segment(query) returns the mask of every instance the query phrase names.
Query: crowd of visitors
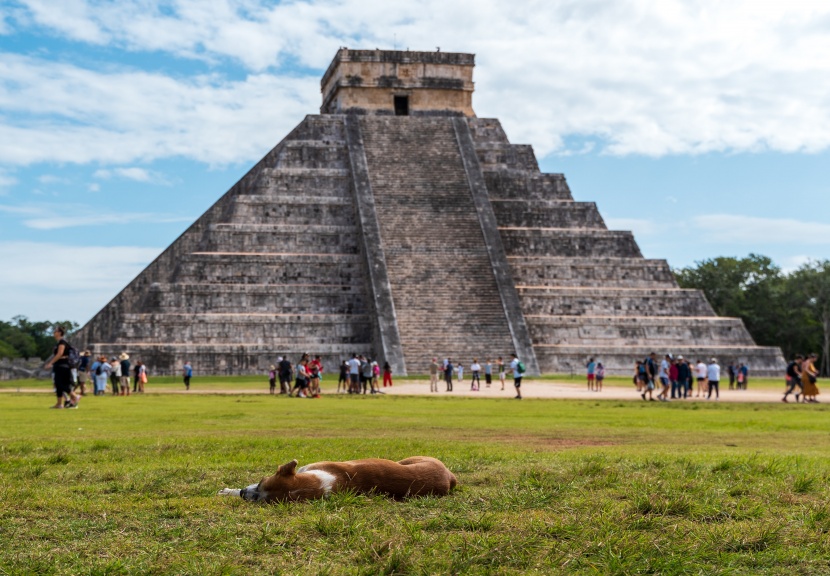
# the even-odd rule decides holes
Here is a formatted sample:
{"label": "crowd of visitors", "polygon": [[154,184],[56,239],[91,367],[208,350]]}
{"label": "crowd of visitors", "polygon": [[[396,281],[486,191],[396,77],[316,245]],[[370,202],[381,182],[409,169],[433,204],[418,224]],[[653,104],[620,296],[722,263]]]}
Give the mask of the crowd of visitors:
{"label": "crowd of visitors", "polygon": [[[693,397],[711,399],[714,392],[715,400],[719,400],[719,385],[721,374],[721,368],[716,358],[710,358],[708,364],[699,358],[693,363],[680,355],[666,354],[663,359],[658,361],[657,354],[653,352],[643,360],[636,360],[634,370],[633,383],[644,401],[669,401],[675,399],[684,399]],[[655,399],[655,389],[657,394]]]}

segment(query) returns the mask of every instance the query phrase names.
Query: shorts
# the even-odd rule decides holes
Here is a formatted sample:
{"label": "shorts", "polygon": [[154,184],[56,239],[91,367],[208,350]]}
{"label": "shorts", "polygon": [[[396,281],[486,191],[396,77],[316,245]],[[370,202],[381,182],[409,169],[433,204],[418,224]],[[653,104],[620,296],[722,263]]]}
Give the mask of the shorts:
{"label": "shorts", "polygon": [[350,374],[350,380],[352,384],[358,384],[360,380],[360,378],[358,374]]}
{"label": "shorts", "polygon": [[290,373],[286,373],[288,374],[280,374],[279,378],[281,386],[283,384],[291,385],[291,377]]}
{"label": "shorts", "polygon": [[706,378],[702,377],[697,377],[697,381],[698,383],[702,382],[706,380]]}
{"label": "shorts", "polygon": [[661,377],[663,376],[659,377],[661,383],[664,387],[669,386],[669,379],[666,377]]}
{"label": "shorts", "polygon": [[492,375],[488,373],[489,374],[485,374],[485,378],[486,384],[491,384],[492,382]]}
{"label": "shorts", "polygon": [[78,382],[81,384],[85,384],[88,380],[88,376],[87,372],[82,371],[78,371]]}
{"label": "shorts", "polygon": [[504,372],[500,372],[499,376],[501,380],[504,380],[506,376],[506,373]]}
{"label": "shorts", "polygon": [[589,373],[587,374],[587,378],[590,382],[591,381],[595,379],[595,374],[591,373]]}
{"label": "shorts", "polygon": [[308,388],[308,381],[304,379],[297,378],[295,382],[294,388],[302,390]]}
{"label": "shorts", "polygon": [[514,377],[514,387],[519,388],[520,388],[521,384],[522,378],[521,376],[517,377]]}

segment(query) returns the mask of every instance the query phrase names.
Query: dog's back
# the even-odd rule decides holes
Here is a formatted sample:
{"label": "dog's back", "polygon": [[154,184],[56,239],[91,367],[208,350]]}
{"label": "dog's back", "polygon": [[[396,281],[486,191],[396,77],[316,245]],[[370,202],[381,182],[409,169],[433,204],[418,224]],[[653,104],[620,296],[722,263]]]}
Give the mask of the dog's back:
{"label": "dog's back", "polygon": [[298,472],[319,470],[333,474],[337,479],[332,491],[352,490],[361,493],[379,492],[398,498],[427,495],[444,496],[457,485],[457,479],[439,459],[423,456],[415,456],[396,462],[383,459],[368,459],[340,462],[319,462],[301,468]]}

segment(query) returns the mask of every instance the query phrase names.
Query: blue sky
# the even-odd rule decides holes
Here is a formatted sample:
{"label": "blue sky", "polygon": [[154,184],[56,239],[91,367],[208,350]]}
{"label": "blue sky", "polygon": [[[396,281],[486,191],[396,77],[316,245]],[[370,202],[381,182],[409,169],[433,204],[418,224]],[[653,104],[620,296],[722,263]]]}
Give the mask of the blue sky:
{"label": "blue sky", "polygon": [[0,0],[0,320],[23,314],[35,319],[69,318],[84,323],[304,117],[320,108],[319,78],[339,46],[476,52],[474,108],[479,116],[500,118],[512,142],[532,144],[544,172],[565,172],[577,200],[595,201],[610,228],[633,230],[646,258],[664,258],[675,268],[720,255],[767,254],[787,270],[809,260],[830,258],[830,25],[830,6],[825,2],[582,0],[507,3],[494,0],[433,0],[394,4],[372,0],[309,1],[205,0]]}

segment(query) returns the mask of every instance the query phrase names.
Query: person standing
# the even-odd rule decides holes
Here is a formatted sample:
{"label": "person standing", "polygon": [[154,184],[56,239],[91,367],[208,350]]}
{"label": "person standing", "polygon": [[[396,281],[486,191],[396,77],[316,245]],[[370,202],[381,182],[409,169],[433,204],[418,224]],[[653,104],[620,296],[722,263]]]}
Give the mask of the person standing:
{"label": "person standing", "polygon": [[678,386],[679,386],[678,396],[679,398],[682,391],[682,398],[688,398],[691,394],[691,369],[688,363],[681,354],[677,359]]}
{"label": "person standing", "polygon": [[738,382],[739,388],[743,390],[747,390],[748,380],[748,375],[749,369],[746,363],[741,363],[738,370]]}
{"label": "person standing", "polygon": [[386,361],[383,367],[383,387],[388,387],[386,386],[393,387],[392,376],[392,372],[390,364]]}
{"label": "person standing", "polygon": [[515,398],[518,399],[522,399],[521,390],[521,384],[524,371],[524,367],[515,353],[511,354],[512,360],[510,365],[513,372],[514,387],[517,394]]}
{"label": "person standing", "polygon": [[444,374],[446,386],[446,392],[453,392],[453,376],[454,368],[450,358],[446,358],[444,366]]}
{"label": "person standing", "polygon": [[671,399],[678,399],[682,398],[680,381],[679,376],[679,368],[680,358],[676,359],[673,359],[669,367],[669,378],[671,385],[671,393],[670,395]]}
{"label": "person standing", "polygon": [[[786,387],[782,402],[787,403],[787,396],[794,391],[796,387],[803,389],[801,370],[801,366],[803,362],[803,356],[799,354],[795,356],[793,360],[789,362],[786,368]],[[797,404],[800,396],[799,392],[795,392],[795,398]]]}
{"label": "person standing", "polygon": [[597,364],[595,377],[596,391],[601,392],[603,387],[603,383],[605,376],[605,369],[602,363],[598,362]]}
{"label": "person standing", "polygon": [[433,392],[438,393],[438,379],[439,365],[437,361],[437,358],[433,357],[431,362],[429,366],[430,386],[430,392],[433,393]]}
{"label": "person standing", "polygon": [[641,395],[642,398],[645,402],[647,393],[649,397],[647,401],[655,401],[653,394],[655,387],[655,380],[657,377],[657,370],[656,355],[653,351],[644,361],[643,363],[645,370],[645,379],[644,390]]}
{"label": "person standing", "polygon": [[112,395],[119,395],[120,391],[121,373],[121,366],[116,357],[112,357],[109,362],[111,368],[110,381],[112,388]]}
{"label": "person standing", "polygon": [[[276,365],[271,364],[269,368],[269,391],[270,395],[275,395],[276,384],[277,376],[277,370]],[[281,358],[278,359],[281,360]]]}
{"label": "person standing", "polygon": [[817,358],[817,354],[811,354],[802,362],[802,382],[803,402],[818,403],[816,396],[820,394],[817,384],[818,371],[815,367],[814,363]]}
{"label": "person standing", "polygon": [[669,401],[668,397],[670,388],[669,372],[671,360],[673,358],[668,353],[661,362],[659,367],[658,376],[662,388],[657,398],[661,401]]}
{"label": "person standing", "polygon": [[183,367],[183,382],[187,392],[189,389],[191,380],[193,373],[192,366],[190,361],[186,361]]}
{"label": "person standing", "polygon": [[463,378],[464,368],[463,363],[459,362],[457,367],[458,381],[459,383],[463,384]]}
{"label": "person standing", "polygon": [[491,359],[488,358],[484,366],[484,370],[486,387],[490,389],[492,382],[492,364]]}
{"label": "person standing", "polygon": [[506,373],[505,364],[502,357],[498,357],[497,362],[497,371],[499,372],[499,376],[501,385],[501,390],[504,391],[505,387]]}
{"label": "person standing", "polygon": [[277,365],[281,391],[280,394],[284,394],[291,395],[292,387],[292,379],[293,367],[286,354]]}
{"label": "person standing", "polygon": [[719,390],[720,368],[715,358],[711,358],[710,364],[707,368],[708,392],[707,399],[711,399],[713,389],[715,392],[715,399],[719,401]]}
{"label": "person standing", "polygon": [[480,387],[480,375],[481,367],[477,360],[478,359],[473,359],[470,369],[472,374],[471,385],[471,391],[479,391]]}
{"label": "person standing", "polygon": [[590,358],[586,365],[587,373],[587,387],[588,391],[594,391],[596,364],[594,358]]}
{"label": "person standing", "polygon": [[706,391],[707,367],[703,361],[699,359],[695,367],[696,373],[697,388],[697,392],[695,397],[700,397],[704,395]]}
{"label": "person standing", "polygon": [[130,374],[131,364],[129,360],[129,356],[126,352],[122,352],[119,357],[119,361],[121,373],[121,395],[126,396],[130,395]]}
{"label": "person standing", "polygon": [[736,368],[734,362],[730,362],[727,368],[727,373],[729,378],[729,382],[728,389],[733,391],[736,378]]}
{"label": "person standing", "polygon": [[307,368],[308,360],[306,356],[303,356],[297,366],[295,383],[293,388],[297,390],[296,397],[299,398],[306,398],[307,396],[306,390],[308,389],[309,375]]}
{"label": "person standing", "polygon": [[148,381],[148,375],[146,367],[142,360],[137,361],[135,370],[137,378],[138,386],[138,392],[143,394],[145,391],[145,387]]}
{"label": "person standing", "polygon": [[347,360],[343,360],[339,367],[339,374],[337,392],[338,394],[341,393],[341,386],[342,388],[342,392],[345,393],[349,390],[349,365]]}
{"label": "person standing", "polygon": [[78,368],[78,384],[81,396],[85,395],[86,391],[86,384],[89,380],[90,360],[91,352],[88,350],[84,350],[80,355],[80,360]]}
{"label": "person standing", "polygon": [[94,394],[96,396],[105,394],[106,387],[109,376],[111,372],[111,366],[107,364],[105,356],[99,356],[96,361],[92,364],[91,369],[94,382]]}
{"label": "person standing", "polygon": [[310,372],[310,394],[312,398],[320,398],[320,383],[323,371],[323,366],[320,355],[316,355],[312,361],[307,365]]}
{"label": "person standing", "polygon": [[72,408],[77,408],[80,398],[73,390],[72,373],[72,368],[70,364],[70,350],[71,346],[65,338],[65,329],[61,326],[57,326],[52,333],[56,343],[50,360],[44,365],[44,369],[52,369],[54,377],[55,391],[57,399],[56,404],[51,407],[55,409]]}

